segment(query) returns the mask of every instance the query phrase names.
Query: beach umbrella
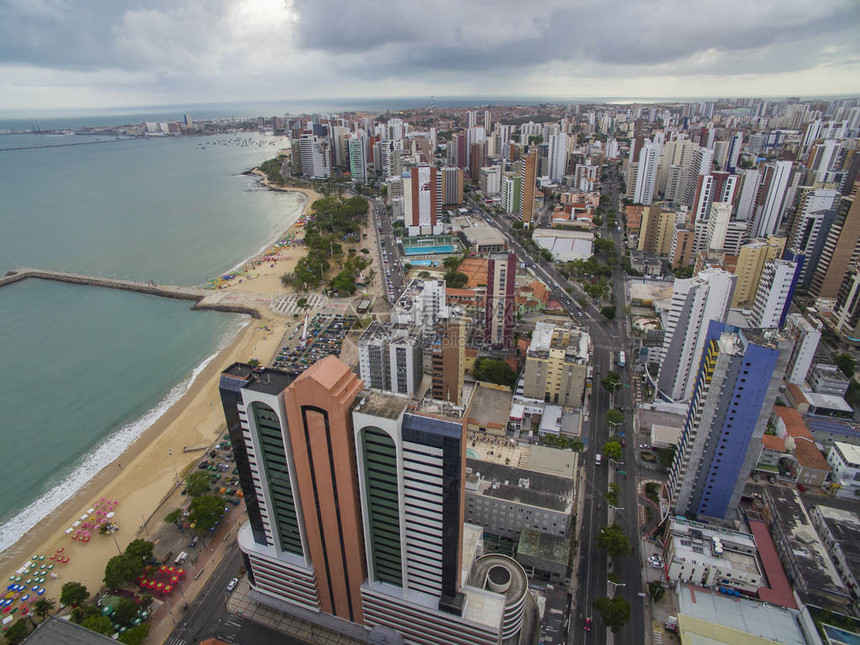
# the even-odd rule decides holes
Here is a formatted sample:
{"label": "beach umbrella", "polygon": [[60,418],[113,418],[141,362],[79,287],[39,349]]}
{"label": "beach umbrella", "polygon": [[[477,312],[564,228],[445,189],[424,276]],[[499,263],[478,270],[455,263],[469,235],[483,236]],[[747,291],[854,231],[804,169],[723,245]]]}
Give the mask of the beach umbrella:
{"label": "beach umbrella", "polygon": [[164,589],[165,594],[166,593],[170,593],[172,590],[172,585],[166,585]]}
{"label": "beach umbrella", "polygon": [[14,585],[9,585],[7,588],[7,590],[11,590],[10,591],[16,588],[17,585],[12,584]]}
{"label": "beach umbrella", "polygon": [[29,594],[25,594],[25,595],[21,597],[21,601],[24,602],[26,602],[30,597],[30,595]]}
{"label": "beach umbrella", "polygon": [[41,589],[41,587],[37,592],[38,595],[40,596],[44,594],[45,593],[45,589]]}

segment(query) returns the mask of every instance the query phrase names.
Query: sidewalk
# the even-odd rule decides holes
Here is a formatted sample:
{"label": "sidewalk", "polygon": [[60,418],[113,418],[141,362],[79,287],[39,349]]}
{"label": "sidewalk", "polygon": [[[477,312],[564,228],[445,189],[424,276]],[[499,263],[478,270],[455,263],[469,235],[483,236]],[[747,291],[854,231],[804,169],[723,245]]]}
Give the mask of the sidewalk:
{"label": "sidewalk", "polygon": [[192,604],[209,579],[210,575],[222,561],[227,550],[235,539],[236,529],[244,514],[244,503],[239,507],[233,508],[215,532],[206,536],[206,547],[199,556],[195,564],[187,568],[187,578],[173,593],[162,601],[156,598],[153,603],[152,626],[147,642],[152,643],[163,643],[184,614],[186,605]]}

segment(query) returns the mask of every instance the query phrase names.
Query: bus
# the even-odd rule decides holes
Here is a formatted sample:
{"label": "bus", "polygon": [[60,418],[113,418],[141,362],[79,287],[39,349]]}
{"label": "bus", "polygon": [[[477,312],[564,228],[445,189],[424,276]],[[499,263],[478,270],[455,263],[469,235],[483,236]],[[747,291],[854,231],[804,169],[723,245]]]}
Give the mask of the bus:
{"label": "bus", "polygon": [[620,368],[624,368],[626,363],[626,355],[624,351],[620,351],[619,354],[617,363]]}

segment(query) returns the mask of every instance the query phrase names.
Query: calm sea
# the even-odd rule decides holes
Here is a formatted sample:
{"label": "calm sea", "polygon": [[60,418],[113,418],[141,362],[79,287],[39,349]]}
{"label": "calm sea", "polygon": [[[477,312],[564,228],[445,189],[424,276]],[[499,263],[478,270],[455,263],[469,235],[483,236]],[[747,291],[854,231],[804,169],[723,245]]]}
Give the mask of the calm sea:
{"label": "calm sea", "polygon": [[[37,266],[176,284],[198,284],[235,266],[267,244],[297,218],[305,198],[263,190],[241,172],[274,155],[284,140],[252,135],[112,141],[77,146],[35,147],[98,140],[81,136],[0,135],[0,273],[18,266]],[[245,317],[189,310],[189,303],[109,290],[28,280],[0,290],[0,472],[4,473],[0,499],[0,550],[6,549],[107,465],[181,395],[204,365],[247,323]]]}

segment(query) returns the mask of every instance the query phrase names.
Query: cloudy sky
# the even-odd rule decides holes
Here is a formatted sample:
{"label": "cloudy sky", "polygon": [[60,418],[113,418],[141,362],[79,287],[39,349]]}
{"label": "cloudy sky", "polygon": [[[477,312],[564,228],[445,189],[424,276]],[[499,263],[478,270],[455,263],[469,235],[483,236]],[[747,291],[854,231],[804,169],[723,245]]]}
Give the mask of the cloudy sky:
{"label": "cloudy sky", "polygon": [[53,109],[351,97],[467,96],[652,97],[826,95],[860,93],[860,1],[851,0],[353,0],[0,0],[0,108]]}

